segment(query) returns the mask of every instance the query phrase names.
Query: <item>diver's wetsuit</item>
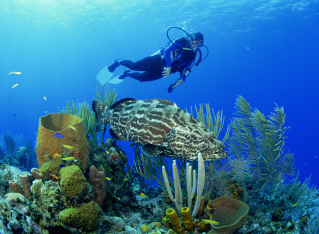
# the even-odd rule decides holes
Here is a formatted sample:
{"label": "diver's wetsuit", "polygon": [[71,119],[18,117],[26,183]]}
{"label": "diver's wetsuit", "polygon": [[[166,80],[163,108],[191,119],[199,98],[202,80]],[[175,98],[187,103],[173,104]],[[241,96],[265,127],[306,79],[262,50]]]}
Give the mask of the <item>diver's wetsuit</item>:
{"label": "diver's wetsuit", "polygon": [[[184,50],[181,48],[185,47],[190,48],[189,41],[183,38],[174,41],[174,44],[170,43],[165,47],[161,49],[161,53],[165,55],[163,60],[160,55],[150,56],[136,62],[133,62],[129,60],[121,60],[120,64],[132,70],[137,71],[144,71],[143,73],[135,72],[130,72],[129,76],[141,82],[151,81],[159,79],[163,77],[162,73],[165,67],[171,67],[171,73],[180,72],[183,81],[185,81],[186,76],[182,76],[184,75],[185,68],[190,68],[192,65],[196,57],[196,52],[193,50]],[[171,63],[171,52],[174,53],[177,52],[176,55],[182,55],[177,60]]]}

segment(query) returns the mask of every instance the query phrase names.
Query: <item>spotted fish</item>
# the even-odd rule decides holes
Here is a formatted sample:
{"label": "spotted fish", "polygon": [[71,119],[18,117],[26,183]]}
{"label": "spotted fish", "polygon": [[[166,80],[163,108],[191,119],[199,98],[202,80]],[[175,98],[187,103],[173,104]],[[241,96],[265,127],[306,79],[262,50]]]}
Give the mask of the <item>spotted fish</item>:
{"label": "spotted fish", "polygon": [[196,161],[198,157],[198,153],[201,153],[205,161],[219,160],[227,157],[228,153],[224,151],[225,145],[213,135],[204,124],[188,113],[177,107],[177,105],[168,100],[151,99],[149,100],[138,100],[130,98],[126,98],[118,101],[108,108],[101,101],[93,100],[92,108],[95,113],[98,124],[111,123],[110,134],[113,138],[124,141],[132,141],[141,146],[143,153],[149,156],[153,156],[160,155],[173,158],[178,158],[190,161]]}

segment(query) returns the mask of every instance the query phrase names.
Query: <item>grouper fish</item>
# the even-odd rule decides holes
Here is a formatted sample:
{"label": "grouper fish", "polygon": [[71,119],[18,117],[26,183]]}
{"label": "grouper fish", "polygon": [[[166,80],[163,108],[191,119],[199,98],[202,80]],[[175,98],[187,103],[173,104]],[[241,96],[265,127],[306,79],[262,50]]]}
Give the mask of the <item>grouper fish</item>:
{"label": "grouper fish", "polygon": [[153,99],[147,100],[138,100],[131,98],[125,98],[114,103],[109,108],[99,101],[93,99],[92,108],[95,113],[98,124],[103,124],[107,123],[111,125],[109,132],[114,139],[125,141],[132,141],[141,146],[143,153],[148,156],[154,156],[159,155],[172,158],[177,158],[189,161],[197,161],[198,157],[198,153],[201,153],[205,161],[219,160],[227,157],[228,153],[224,151],[225,145],[213,135],[205,125],[187,112],[182,110],[174,103],[168,100]]}

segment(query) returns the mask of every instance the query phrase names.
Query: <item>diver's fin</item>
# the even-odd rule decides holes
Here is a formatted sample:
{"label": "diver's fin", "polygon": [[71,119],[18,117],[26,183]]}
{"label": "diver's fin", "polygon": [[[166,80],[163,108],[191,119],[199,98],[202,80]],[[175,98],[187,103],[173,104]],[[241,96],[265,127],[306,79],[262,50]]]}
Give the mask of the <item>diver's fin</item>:
{"label": "diver's fin", "polygon": [[100,83],[102,85],[104,85],[106,83],[112,78],[113,72],[110,72],[108,68],[109,67],[106,67],[102,69],[99,73],[96,78]]}
{"label": "diver's fin", "polygon": [[115,140],[127,141],[127,139],[121,134],[117,132],[111,127],[109,130],[109,132],[112,138],[117,139]]}
{"label": "diver's fin", "polygon": [[101,102],[97,100],[93,100],[92,105],[92,110],[93,110],[95,114],[96,120],[99,124],[103,124],[104,122],[103,123],[104,116],[103,118],[104,110],[108,107]]}
{"label": "diver's fin", "polygon": [[120,64],[120,60],[115,60],[111,65],[102,69],[97,76],[97,80],[99,81],[101,85],[103,85],[109,81],[112,77],[115,70]]}
{"label": "diver's fin", "polygon": [[113,109],[120,105],[120,104],[124,105],[125,102],[130,101],[137,101],[136,99],[132,98],[124,98],[112,104],[109,108],[109,109]]}
{"label": "diver's fin", "polygon": [[124,79],[119,79],[119,78],[121,75],[118,76],[108,81],[108,83],[113,84],[118,84],[124,81]]}
{"label": "diver's fin", "polygon": [[161,146],[157,146],[152,144],[146,144],[142,146],[142,150],[144,154],[150,157],[153,157],[158,155],[163,151]]}

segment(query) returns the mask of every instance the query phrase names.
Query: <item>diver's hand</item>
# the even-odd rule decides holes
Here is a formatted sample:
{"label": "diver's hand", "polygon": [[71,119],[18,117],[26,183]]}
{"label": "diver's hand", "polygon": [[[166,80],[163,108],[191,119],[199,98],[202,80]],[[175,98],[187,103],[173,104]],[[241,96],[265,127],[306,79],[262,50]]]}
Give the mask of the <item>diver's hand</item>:
{"label": "diver's hand", "polygon": [[173,90],[173,89],[180,85],[185,81],[181,80],[177,80],[175,83],[169,86],[168,91],[170,94]]}
{"label": "diver's hand", "polygon": [[163,77],[166,78],[170,75],[171,71],[171,67],[167,67],[166,70],[163,71],[162,74]]}

